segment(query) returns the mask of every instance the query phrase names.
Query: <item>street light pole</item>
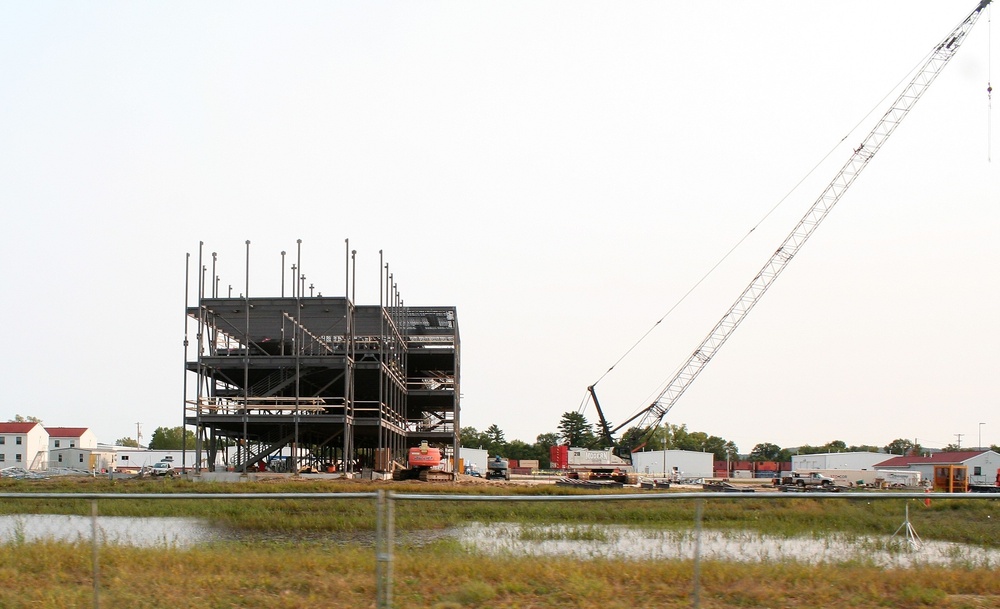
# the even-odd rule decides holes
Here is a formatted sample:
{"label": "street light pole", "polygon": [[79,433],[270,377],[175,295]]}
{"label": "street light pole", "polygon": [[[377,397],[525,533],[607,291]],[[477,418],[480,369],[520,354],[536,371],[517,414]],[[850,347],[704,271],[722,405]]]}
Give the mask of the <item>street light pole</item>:
{"label": "street light pole", "polygon": [[978,447],[981,451],[982,449],[982,436],[981,434],[982,430],[982,426],[986,423],[980,422],[979,425],[979,438]]}

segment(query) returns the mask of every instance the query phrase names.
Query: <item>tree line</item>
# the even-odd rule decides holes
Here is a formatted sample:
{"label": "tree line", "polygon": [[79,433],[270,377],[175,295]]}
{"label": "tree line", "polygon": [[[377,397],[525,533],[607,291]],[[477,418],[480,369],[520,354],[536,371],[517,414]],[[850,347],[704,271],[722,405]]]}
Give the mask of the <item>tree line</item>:
{"label": "tree line", "polygon": [[[700,431],[689,431],[686,425],[676,425],[667,423],[650,429],[629,428],[615,440],[616,452],[622,456],[637,451],[681,450],[712,453],[717,461],[733,461],[742,459],[758,462],[770,461],[789,462],[793,455],[844,452],[882,452],[892,455],[928,455],[928,451],[918,443],[904,438],[898,438],[883,446],[865,445],[849,445],[841,440],[834,440],[818,446],[807,445],[784,448],[769,442],[758,443],[746,454],[741,453],[734,442]],[[461,445],[467,448],[479,448],[487,450],[492,455],[500,455],[513,459],[538,459],[542,468],[548,467],[550,447],[558,445],[596,449],[608,448],[599,425],[589,423],[584,415],[578,412],[567,412],[562,415],[556,431],[538,435],[534,444],[518,440],[507,441],[504,433],[495,423],[482,432],[473,427],[463,427],[460,431]],[[942,450],[948,452],[963,450],[958,445],[950,444]],[[990,449],[1000,453],[1000,446],[992,445]]]}
{"label": "tree line", "polygon": [[[675,425],[670,423],[647,429],[629,428],[614,441],[616,450],[620,455],[638,451],[681,450],[712,453],[717,461],[734,461],[742,458],[758,462],[767,461],[788,462],[795,455],[842,452],[882,452],[894,455],[925,455],[929,452],[918,443],[902,438],[895,439],[884,446],[864,445],[850,445],[839,439],[817,446],[806,445],[784,448],[769,442],[758,443],[745,455],[741,453],[735,443],[705,432],[688,430],[686,425]],[[460,440],[462,447],[486,449],[490,455],[498,455],[517,460],[538,460],[543,469],[549,465],[550,447],[560,445],[596,449],[608,448],[599,425],[590,423],[581,412],[567,412],[562,415],[556,431],[539,434],[533,443],[516,440],[507,440],[503,431],[495,424],[480,432],[474,427],[461,427]],[[158,427],[151,436],[148,448],[155,450],[180,450],[184,446],[193,449],[195,438],[193,430],[178,427]],[[28,422],[43,423],[38,417],[17,414],[7,422]],[[139,447],[139,442],[129,436],[116,440],[115,445],[125,447]],[[949,444],[942,451],[949,452],[964,450],[956,444]],[[1000,453],[1000,445],[991,445],[989,449]]]}

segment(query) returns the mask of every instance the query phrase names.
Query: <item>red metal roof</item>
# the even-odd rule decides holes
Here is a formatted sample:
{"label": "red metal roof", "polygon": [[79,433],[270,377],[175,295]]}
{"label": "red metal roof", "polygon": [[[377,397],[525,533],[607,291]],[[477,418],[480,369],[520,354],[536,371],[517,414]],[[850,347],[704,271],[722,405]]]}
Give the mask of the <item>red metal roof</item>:
{"label": "red metal roof", "polygon": [[7,422],[5,423],[0,423],[0,433],[26,433],[32,430],[39,423],[31,422]]}
{"label": "red metal roof", "polygon": [[913,464],[958,464],[980,455],[987,451],[964,451],[938,452],[926,457],[918,456],[897,456],[876,464],[875,467],[901,467]]}
{"label": "red metal roof", "polygon": [[50,438],[80,438],[89,428],[65,427],[47,427],[46,430],[48,431]]}

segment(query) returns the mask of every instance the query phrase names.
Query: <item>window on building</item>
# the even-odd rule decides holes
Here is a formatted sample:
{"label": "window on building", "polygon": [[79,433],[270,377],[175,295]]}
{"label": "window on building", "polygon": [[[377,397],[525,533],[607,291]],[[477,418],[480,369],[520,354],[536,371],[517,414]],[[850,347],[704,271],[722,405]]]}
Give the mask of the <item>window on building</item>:
{"label": "window on building", "polygon": [[58,462],[61,463],[63,462],[63,456],[64,455],[60,454],[58,456]]}
{"label": "window on building", "polygon": [[22,438],[21,436],[17,436],[15,439],[15,444],[17,445],[21,445],[22,443]]}
{"label": "window on building", "polygon": [[22,455],[20,454],[16,454],[15,457],[15,461],[17,462],[21,462],[22,460]]}
{"label": "window on building", "polygon": [[128,461],[129,460],[129,456],[127,455],[122,455],[120,458],[120,460],[124,461]]}
{"label": "window on building", "polygon": [[55,448],[59,448],[60,446],[60,440],[56,439],[55,441],[54,439],[54,446]]}
{"label": "window on building", "polygon": [[980,466],[974,466],[974,470],[973,474],[977,476],[983,475],[982,474],[982,467]]}
{"label": "window on building", "polygon": [[82,463],[84,462],[84,455],[81,453],[79,456],[79,462]]}
{"label": "window on building", "polygon": [[75,441],[70,440],[70,446],[71,448],[75,447]]}
{"label": "window on building", "polygon": [[5,439],[7,439],[3,436],[0,436],[0,445],[5,444]]}
{"label": "window on building", "polygon": [[5,454],[1,453],[0,454],[0,462],[4,462],[5,460]]}

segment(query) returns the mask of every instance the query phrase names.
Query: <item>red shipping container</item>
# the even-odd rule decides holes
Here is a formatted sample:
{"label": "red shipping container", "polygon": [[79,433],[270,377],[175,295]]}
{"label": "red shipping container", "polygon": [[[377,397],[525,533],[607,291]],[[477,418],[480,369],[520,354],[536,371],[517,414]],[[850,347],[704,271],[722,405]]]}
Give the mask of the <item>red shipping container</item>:
{"label": "red shipping container", "polygon": [[554,469],[568,469],[568,446],[559,445],[561,446],[554,446],[550,447],[550,467]]}

